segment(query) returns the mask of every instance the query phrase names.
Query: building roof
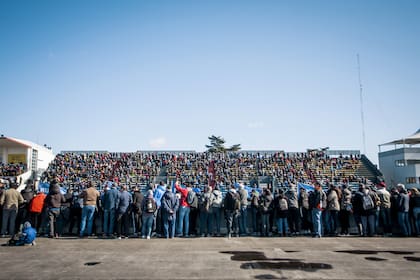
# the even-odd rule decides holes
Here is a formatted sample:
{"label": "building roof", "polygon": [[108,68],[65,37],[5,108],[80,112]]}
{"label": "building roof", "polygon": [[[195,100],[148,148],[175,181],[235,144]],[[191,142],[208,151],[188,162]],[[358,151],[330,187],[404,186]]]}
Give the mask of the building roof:
{"label": "building roof", "polygon": [[407,137],[399,139],[386,143],[385,143],[380,146],[385,145],[393,145],[402,144],[415,145],[420,144],[420,129],[415,133]]}
{"label": "building roof", "polygon": [[0,147],[15,147],[20,146],[28,148],[32,148],[31,147],[38,150],[50,150],[52,153],[52,150],[47,148],[47,147],[39,145],[30,141],[20,139],[11,137],[6,137],[2,136],[1,138],[0,136]]}

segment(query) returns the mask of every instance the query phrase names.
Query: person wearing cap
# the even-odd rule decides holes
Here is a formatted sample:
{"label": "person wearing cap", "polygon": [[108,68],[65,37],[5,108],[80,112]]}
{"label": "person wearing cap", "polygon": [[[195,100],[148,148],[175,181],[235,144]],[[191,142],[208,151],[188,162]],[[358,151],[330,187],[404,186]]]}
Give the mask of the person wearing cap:
{"label": "person wearing cap", "polygon": [[17,190],[18,184],[14,182],[11,184],[11,188],[3,192],[3,194],[0,199],[0,203],[3,207],[2,224],[1,233],[4,238],[7,232],[12,237],[15,233],[15,224],[19,206],[21,204],[25,202],[21,194]]}
{"label": "person wearing cap", "polygon": [[348,186],[349,185],[343,184],[341,189],[342,197],[341,195],[340,206],[340,210],[339,215],[341,230],[341,235],[349,235],[350,221],[350,215],[352,211],[353,207],[351,202],[352,194]]}
{"label": "person wearing cap", "polygon": [[409,220],[408,213],[409,215],[409,201],[410,199],[406,189],[404,185],[402,184],[398,184],[397,187],[399,194],[397,204],[398,202],[398,221],[401,231],[401,232],[404,237],[408,237],[411,236],[411,226]]}
{"label": "person wearing cap", "polygon": [[326,207],[326,195],[321,186],[319,182],[315,182],[315,190],[311,193],[309,201],[310,201],[310,206],[312,209],[313,232],[313,237],[321,238],[322,234],[322,212]]}
{"label": "person wearing cap", "polygon": [[385,182],[382,181],[377,184],[377,189],[376,193],[377,193],[380,200],[379,211],[379,224],[382,225],[383,229],[383,233],[386,237],[392,233],[391,214],[391,194],[387,191]]}
{"label": "person wearing cap", "polygon": [[132,230],[134,231],[134,236],[140,236],[142,233],[142,204],[144,199],[144,195],[140,192],[138,185],[133,188],[133,195],[132,193],[133,198],[132,209],[132,217],[134,221],[134,227],[136,227]]}
{"label": "person wearing cap", "polygon": [[118,204],[116,212],[117,229],[116,229],[118,237],[119,240],[123,237],[128,238],[129,232],[129,213],[130,207],[132,204],[132,196],[127,190],[127,186],[123,185],[120,190],[120,196],[119,194]]}

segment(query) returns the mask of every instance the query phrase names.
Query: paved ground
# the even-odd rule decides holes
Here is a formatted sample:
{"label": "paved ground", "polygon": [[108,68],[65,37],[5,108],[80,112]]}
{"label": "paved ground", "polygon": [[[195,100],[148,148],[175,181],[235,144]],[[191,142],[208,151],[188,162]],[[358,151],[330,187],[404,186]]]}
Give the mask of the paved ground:
{"label": "paved ground", "polygon": [[[117,240],[64,238],[60,239],[38,239],[36,247],[0,247],[0,279],[214,279],[402,279],[420,279],[420,238],[330,238],[314,239],[305,237],[297,238],[265,238],[243,237],[229,239],[223,238],[172,239],[174,240],[158,239],[147,240],[135,239]],[[8,239],[0,239],[0,243],[5,243]]]}

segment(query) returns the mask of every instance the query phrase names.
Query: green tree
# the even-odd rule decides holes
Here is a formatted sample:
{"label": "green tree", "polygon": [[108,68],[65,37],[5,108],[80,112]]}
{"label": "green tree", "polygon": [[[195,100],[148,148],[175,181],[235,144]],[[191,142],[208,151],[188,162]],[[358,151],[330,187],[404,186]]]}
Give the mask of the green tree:
{"label": "green tree", "polygon": [[235,152],[241,150],[240,144],[235,144],[228,148],[225,147],[225,142],[226,142],[221,136],[217,136],[213,135],[207,138],[210,140],[210,145],[205,145],[205,146],[208,150],[208,152],[215,153],[219,152],[222,153],[231,152]]}

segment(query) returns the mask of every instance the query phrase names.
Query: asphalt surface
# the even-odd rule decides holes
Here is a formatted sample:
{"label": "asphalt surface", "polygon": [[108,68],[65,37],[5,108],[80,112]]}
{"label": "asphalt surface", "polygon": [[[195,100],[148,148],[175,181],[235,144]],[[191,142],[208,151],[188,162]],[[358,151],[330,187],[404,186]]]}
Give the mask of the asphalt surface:
{"label": "asphalt surface", "polygon": [[[52,239],[38,238],[36,246],[14,247],[0,246],[0,279],[215,279],[395,279],[420,279],[420,238],[370,238],[346,237],[313,239],[309,237],[269,238],[241,237],[228,239],[227,238],[153,239],[149,240],[137,239],[110,240],[94,238],[85,239],[69,238]],[[0,243],[5,244],[7,239],[1,238]]]}

